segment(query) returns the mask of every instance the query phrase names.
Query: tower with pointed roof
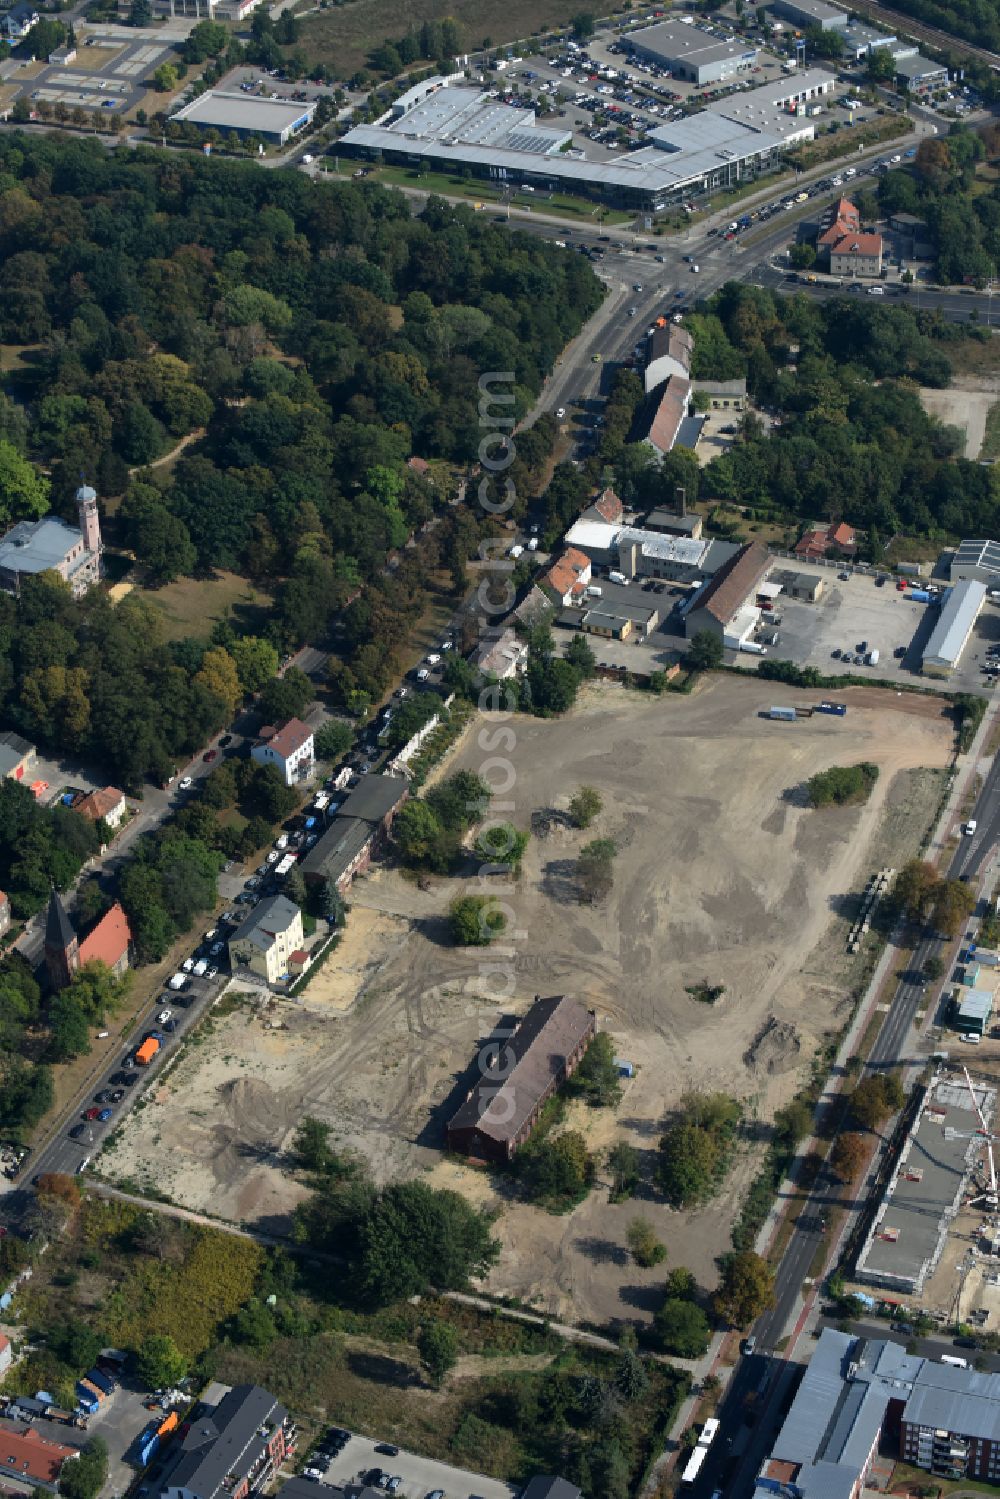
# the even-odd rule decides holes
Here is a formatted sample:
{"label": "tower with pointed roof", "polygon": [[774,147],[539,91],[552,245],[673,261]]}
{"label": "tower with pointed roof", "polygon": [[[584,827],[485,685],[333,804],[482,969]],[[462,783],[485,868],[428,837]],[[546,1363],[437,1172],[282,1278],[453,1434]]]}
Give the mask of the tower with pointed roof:
{"label": "tower with pointed roof", "polygon": [[45,964],[52,988],[57,991],[65,987],[70,983],[80,964],[78,939],[58,892],[54,888],[50,898],[46,921],[44,949]]}

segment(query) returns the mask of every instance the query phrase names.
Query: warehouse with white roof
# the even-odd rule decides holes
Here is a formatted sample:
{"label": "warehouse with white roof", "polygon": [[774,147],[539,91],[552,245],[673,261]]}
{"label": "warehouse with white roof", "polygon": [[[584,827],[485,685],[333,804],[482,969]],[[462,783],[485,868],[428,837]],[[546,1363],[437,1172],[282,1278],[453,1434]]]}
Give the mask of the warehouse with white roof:
{"label": "warehouse with white roof", "polygon": [[956,668],[971,635],[987,594],[986,584],[976,581],[964,581],[952,585],[945,594],[939,618],[923,652],[922,669],[924,674],[939,677],[947,677]]}
{"label": "warehouse with white roof", "polygon": [[588,160],[567,130],[538,125],[533,110],[500,102],[493,93],[473,87],[463,79],[436,77],[408,91],[375,123],[356,126],[344,135],[337,147],[364,158],[427,165],[436,170],[466,169],[475,176],[546,191],[564,190],[645,211],[659,211],[676,198],[735,185],[747,178],[776,168],[789,145],[814,138],[814,122],[804,114],[806,106],[832,93],[837,85],[832,74],[822,69],[805,69],[798,75],[712,103],[699,113],[651,129],[647,146],[599,161]]}
{"label": "warehouse with white roof", "polygon": [[759,56],[758,48],[738,38],[724,39],[710,33],[685,18],[666,21],[628,33],[623,38],[624,44],[637,55],[668,67],[674,76],[700,85],[721,81],[753,68]]}
{"label": "warehouse with white roof", "polygon": [[242,93],[208,90],[170,116],[173,121],[185,122],[223,134],[234,134],[242,139],[258,137],[264,142],[283,145],[312,121],[316,110],[316,102],[300,102],[289,100],[252,97]]}

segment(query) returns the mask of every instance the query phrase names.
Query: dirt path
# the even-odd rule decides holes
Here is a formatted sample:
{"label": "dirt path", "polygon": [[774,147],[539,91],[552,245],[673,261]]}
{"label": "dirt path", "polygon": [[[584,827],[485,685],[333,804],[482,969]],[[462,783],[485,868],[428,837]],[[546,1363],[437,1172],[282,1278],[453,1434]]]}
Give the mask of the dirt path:
{"label": "dirt path", "polygon": [[136,466],[129,469],[130,476],[141,472],[145,469],[157,469],[171,462],[183,452],[189,445],[205,436],[206,429],[198,428],[181,438],[179,442],[169,451],[150,463]]}

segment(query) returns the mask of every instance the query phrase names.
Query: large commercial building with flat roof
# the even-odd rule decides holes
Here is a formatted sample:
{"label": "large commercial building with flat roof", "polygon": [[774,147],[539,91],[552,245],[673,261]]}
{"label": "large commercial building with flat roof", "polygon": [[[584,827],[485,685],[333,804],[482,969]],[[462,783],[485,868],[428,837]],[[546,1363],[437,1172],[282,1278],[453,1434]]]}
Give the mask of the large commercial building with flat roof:
{"label": "large commercial building with flat roof", "polygon": [[895,54],[896,80],[897,85],[916,95],[928,94],[947,87],[948,81],[948,70],[946,66],[929,60],[918,53],[902,56]]}
{"label": "large commercial building with flat roof", "polygon": [[814,27],[824,30],[840,30],[847,27],[849,18],[847,13],[839,7],[830,4],[825,0],[774,0],[772,7],[775,14],[804,30]]}
{"label": "large commercial building with flat roof", "polygon": [[[931,1086],[925,1097],[918,1116],[909,1133],[857,1261],[856,1278],[862,1283],[875,1285],[898,1294],[919,1295],[942,1254],[953,1217],[961,1201],[982,1148],[979,1119],[965,1081],[942,1080]],[[978,1083],[974,1086],[980,1110],[988,1121],[993,1115],[996,1094]]]}
{"label": "large commercial building with flat roof", "polygon": [[963,581],[979,581],[992,588],[1000,587],[1000,543],[990,540],[963,540],[952,556],[949,568],[949,578],[952,583]]}
{"label": "large commercial building with flat roof", "polygon": [[700,85],[722,81],[753,68],[759,56],[758,49],[740,39],[721,39],[693,23],[680,20],[669,20],[625,34],[622,42],[635,54],[669,68],[673,76]]}
{"label": "large commercial building with flat roof", "polygon": [[925,675],[946,677],[956,668],[970,637],[986,597],[987,589],[985,584],[977,581],[962,581],[951,586],[945,594],[938,620],[923,652],[922,669]]}
{"label": "large commercial building with flat roof", "polygon": [[282,145],[312,122],[317,103],[253,97],[245,94],[210,90],[193,100],[171,116],[174,121],[190,123],[207,130],[211,129],[223,134],[234,134],[242,139],[258,137],[265,142]]}
{"label": "large commercial building with flat roof", "polygon": [[712,102],[702,112],[652,128],[645,147],[599,161],[588,160],[567,130],[539,125],[533,111],[501,103],[493,93],[441,76],[407,91],[375,124],[359,125],[347,132],[337,146],[351,154],[448,171],[464,168],[476,176],[517,187],[525,185],[539,191],[565,191],[648,212],[659,212],[678,199],[733,186],[748,178],[775,169],[789,146],[814,137],[815,129],[804,108],[835,91],[834,75],[822,69],[808,69],[774,83]]}
{"label": "large commercial building with flat roof", "polygon": [[[874,1473],[883,1434],[906,1463],[960,1484],[964,1478],[1000,1483],[1000,1375],[982,1373],[907,1353],[901,1345],[886,1339],[858,1337],[826,1327],[822,1331],[786,1419],[760,1471],[754,1491],[754,1499],[794,1494],[799,1499],[859,1499],[863,1491],[885,1490],[887,1473]],[[894,1459],[889,1457],[879,1466],[888,1469]]]}

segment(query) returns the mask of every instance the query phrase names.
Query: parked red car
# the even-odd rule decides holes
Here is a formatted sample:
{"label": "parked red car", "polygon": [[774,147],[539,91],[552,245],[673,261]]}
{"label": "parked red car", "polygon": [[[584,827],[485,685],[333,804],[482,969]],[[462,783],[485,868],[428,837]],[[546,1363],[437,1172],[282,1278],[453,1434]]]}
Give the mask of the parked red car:
{"label": "parked red car", "polygon": [[92,1106],[83,1113],[82,1118],[89,1121],[97,1118],[101,1111],[98,1107]]}
{"label": "parked red car", "polygon": [[218,751],[215,749],[209,749],[203,756],[203,761],[207,763],[212,762],[217,757]]}

